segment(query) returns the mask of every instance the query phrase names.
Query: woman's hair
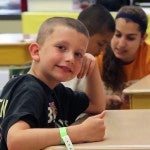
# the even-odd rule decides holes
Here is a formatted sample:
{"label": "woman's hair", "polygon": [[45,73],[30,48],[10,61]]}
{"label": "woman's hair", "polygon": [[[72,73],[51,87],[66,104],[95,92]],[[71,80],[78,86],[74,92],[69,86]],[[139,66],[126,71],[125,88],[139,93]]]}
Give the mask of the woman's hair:
{"label": "woman's hair", "polygon": [[92,5],[90,6],[86,9],[85,9],[79,14],[78,19],[79,20],[86,26],[89,32],[90,36],[91,36],[98,33],[102,34],[106,31],[110,32],[114,32],[115,30],[115,23],[114,19],[108,10],[103,6],[99,4],[95,5]]}
{"label": "woman's hair", "polygon": [[40,27],[39,30],[37,37],[37,41],[36,39],[37,43],[40,43],[38,44],[42,45],[48,36],[54,32],[56,26],[66,26],[76,30],[77,31],[83,34],[88,37],[89,37],[89,33],[85,25],[80,21],[79,20],[68,17],[51,17],[53,18],[49,18],[44,21]]}
{"label": "woman's hair", "polygon": [[[124,81],[126,80],[126,76],[123,71],[123,66],[122,68],[123,63],[120,59],[116,58],[110,46],[109,45],[106,49],[106,52],[104,53],[103,62],[102,74],[102,78],[104,82],[106,87],[111,88],[114,92],[117,91],[122,91],[122,90],[124,87]],[[117,16],[116,14],[116,19],[119,18],[125,18],[127,22],[128,21],[132,21],[137,23],[138,25],[139,23],[139,32],[140,30],[142,37],[146,32],[148,21],[147,17],[144,11],[140,7],[136,6],[123,6],[118,12]]]}
{"label": "woman's hair", "polygon": [[125,79],[125,74],[123,73],[122,62],[121,60],[116,57],[115,56],[112,50],[110,45],[108,45],[104,54],[103,59],[102,74],[102,78],[106,87],[111,89],[115,92],[116,91],[122,91],[122,90],[124,87],[124,82],[123,82]]}
{"label": "woman's hair", "polygon": [[146,33],[147,28],[148,24],[148,18],[145,12],[141,7],[137,6],[125,6],[121,8],[117,14],[115,20],[119,18],[123,18],[124,19],[128,22],[134,22],[138,24],[139,26],[139,31],[141,32],[142,36]]}

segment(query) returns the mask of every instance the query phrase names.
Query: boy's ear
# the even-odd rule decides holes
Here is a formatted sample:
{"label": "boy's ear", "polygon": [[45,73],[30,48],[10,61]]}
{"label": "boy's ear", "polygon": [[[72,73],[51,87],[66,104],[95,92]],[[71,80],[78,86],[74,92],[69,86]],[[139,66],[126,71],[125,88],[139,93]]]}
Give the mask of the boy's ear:
{"label": "boy's ear", "polygon": [[34,61],[39,61],[40,57],[39,56],[39,45],[36,43],[31,43],[29,46],[29,50],[31,57]]}

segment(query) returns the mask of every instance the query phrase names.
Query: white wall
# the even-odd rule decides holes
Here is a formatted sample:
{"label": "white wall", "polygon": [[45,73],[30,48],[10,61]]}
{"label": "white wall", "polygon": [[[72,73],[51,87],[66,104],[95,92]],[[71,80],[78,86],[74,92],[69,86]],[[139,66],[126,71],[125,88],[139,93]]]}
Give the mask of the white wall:
{"label": "white wall", "polygon": [[28,0],[28,10],[31,11],[71,11],[72,7],[72,0]]}
{"label": "white wall", "polygon": [[8,82],[9,78],[9,69],[7,68],[0,68],[0,94],[2,90],[2,89],[7,82]]}

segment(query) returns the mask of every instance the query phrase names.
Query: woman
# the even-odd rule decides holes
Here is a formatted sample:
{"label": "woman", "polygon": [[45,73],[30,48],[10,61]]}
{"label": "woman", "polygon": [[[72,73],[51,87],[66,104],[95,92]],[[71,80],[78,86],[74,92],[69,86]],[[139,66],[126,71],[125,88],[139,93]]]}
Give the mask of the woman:
{"label": "woman", "polygon": [[[115,33],[111,41],[111,49],[109,46],[106,51],[97,57],[101,74],[106,87],[110,92],[111,89],[111,94],[116,94],[114,95],[110,95],[109,98],[109,104],[113,101],[115,100],[120,103],[114,103],[117,104],[115,108],[119,108],[121,106],[119,104],[123,102],[125,105],[124,97],[123,95],[122,97],[122,90],[126,87],[130,85],[134,82],[142,78],[150,73],[150,45],[148,45],[145,41],[147,35],[146,33],[148,21],[147,17],[144,11],[140,7],[136,6],[123,6],[118,12],[115,19],[116,24],[116,28]],[[127,106],[123,105],[122,108],[129,108],[129,106]],[[111,105],[109,105],[110,109],[111,109]],[[118,95],[119,97],[115,96]]]}

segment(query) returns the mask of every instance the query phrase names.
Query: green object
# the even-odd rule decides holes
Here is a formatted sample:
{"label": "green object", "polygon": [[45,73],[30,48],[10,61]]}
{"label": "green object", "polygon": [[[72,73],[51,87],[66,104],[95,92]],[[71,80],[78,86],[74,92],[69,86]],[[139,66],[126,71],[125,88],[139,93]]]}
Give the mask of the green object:
{"label": "green object", "polygon": [[29,71],[30,67],[30,65],[25,65],[27,66],[11,66],[9,69],[9,74],[10,78],[12,78],[19,75],[25,74]]}
{"label": "green object", "polygon": [[63,137],[67,135],[67,132],[65,127],[63,127],[59,128],[59,129],[61,140],[61,144],[64,144]]}

